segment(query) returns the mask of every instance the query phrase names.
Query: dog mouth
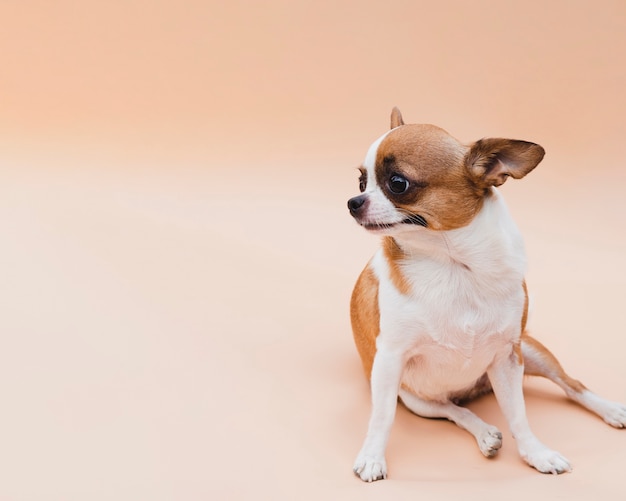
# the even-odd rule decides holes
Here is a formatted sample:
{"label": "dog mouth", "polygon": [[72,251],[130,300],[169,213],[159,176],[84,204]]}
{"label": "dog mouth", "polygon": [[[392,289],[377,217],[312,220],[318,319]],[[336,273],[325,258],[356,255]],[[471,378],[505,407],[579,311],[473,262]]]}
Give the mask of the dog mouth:
{"label": "dog mouth", "polygon": [[412,214],[403,220],[395,223],[360,223],[366,230],[375,231],[379,231],[386,230],[398,227],[402,225],[415,225],[427,228],[428,224],[425,218],[417,214]]}
{"label": "dog mouth", "polygon": [[421,227],[427,228],[428,224],[425,218],[422,216],[418,214],[410,214],[407,218],[403,220],[400,224],[405,224],[423,226]]}

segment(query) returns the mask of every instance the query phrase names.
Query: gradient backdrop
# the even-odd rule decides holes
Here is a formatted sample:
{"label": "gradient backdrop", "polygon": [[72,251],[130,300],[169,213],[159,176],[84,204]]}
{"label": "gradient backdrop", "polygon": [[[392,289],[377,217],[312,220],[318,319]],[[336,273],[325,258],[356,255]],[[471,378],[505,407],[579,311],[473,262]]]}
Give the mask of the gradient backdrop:
{"label": "gradient backdrop", "polygon": [[436,123],[466,143],[490,135],[537,141],[547,149],[546,159],[526,180],[507,183],[502,189],[526,237],[530,263],[528,282],[533,298],[532,333],[555,351],[568,371],[604,396],[626,402],[626,377],[624,329],[626,170],[623,123],[626,112],[626,4],[622,1],[364,1],[6,0],[0,4],[0,337],[0,501],[272,499],[584,499],[621,496],[626,455],[626,435],[566,401],[557,388],[540,381],[527,381],[528,415],[538,436],[572,460],[574,472],[557,478],[541,475],[522,464],[493,396],[470,406],[504,432],[505,444],[496,460],[482,458],[471,436],[447,422],[419,419],[400,408],[387,452],[391,479],[368,486],[354,478],[350,469],[365,432],[369,410],[368,390],[351,337],[347,308],[352,284],[378,243],[352,222],[344,202],[357,192],[357,169],[371,141],[387,129],[391,107],[398,104],[407,122]]}

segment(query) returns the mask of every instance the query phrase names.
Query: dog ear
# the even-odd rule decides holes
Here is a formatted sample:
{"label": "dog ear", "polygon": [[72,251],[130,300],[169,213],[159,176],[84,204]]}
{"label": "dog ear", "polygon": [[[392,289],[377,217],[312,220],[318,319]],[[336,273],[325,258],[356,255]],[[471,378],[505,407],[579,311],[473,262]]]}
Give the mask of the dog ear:
{"label": "dog ear", "polygon": [[502,185],[509,176],[519,180],[535,168],[544,157],[545,150],[537,144],[525,141],[499,138],[485,138],[474,143],[465,157],[466,166],[479,184],[485,187]]}
{"label": "dog ear", "polygon": [[391,115],[391,129],[393,129],[404,124],[400,110],[396,107],[395,106],[392,110]]}

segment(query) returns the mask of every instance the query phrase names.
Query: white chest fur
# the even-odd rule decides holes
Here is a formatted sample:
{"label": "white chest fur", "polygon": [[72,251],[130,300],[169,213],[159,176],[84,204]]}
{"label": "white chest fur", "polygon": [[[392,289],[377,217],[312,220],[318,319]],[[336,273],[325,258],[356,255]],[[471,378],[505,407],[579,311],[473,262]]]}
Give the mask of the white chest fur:
{"label": "white chest fur", "polygon": [[431,399],[444,398],[448,394],[468,387],[485,372],[498,352],[518,339],[521,333],[521,321],[524,305],[523,281],[526,261],[521,237],[496,189],[471,224],[461,229],[444,232],[422,231],[404,239],[400,235],[396,239],[408,257],[397,263],[403,275],[410,285],[410,294],[403,294],[396,289],[390,279],[390,266],[381,251],[375,256],[372,265],[380,280],[379,299],[381,330],[377,343],[384,343],[386,348],[403,352],[406,366],[402,380],[419,395]]}

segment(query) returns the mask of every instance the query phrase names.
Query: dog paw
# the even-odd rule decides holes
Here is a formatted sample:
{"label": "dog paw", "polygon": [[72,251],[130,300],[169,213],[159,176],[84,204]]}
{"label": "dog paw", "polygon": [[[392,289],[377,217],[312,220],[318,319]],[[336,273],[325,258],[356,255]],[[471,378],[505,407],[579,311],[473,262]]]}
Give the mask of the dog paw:
{"label": "dog paw", "polygon": [[602,417],[606,423],[616,428],[626,428],[626,406],[616,403],[612,403],[610,407],[605,411]]}
{"label": "dog paw", "polygon": [[364,455],[359,455],[354,465],[353,470],[355,474],[365,482],[371,482],[383,479],[385,479],[387,475],[387,469],[384,457],[376,457]]}
{"label": "dog paw", "polygon": [[478,446],[483,455],[489,458],[495,456],[501,447],[502,445],[502,433],[496,428],[492,426],[488,426],[477,438]]}
{"label": "dog paw", "polygon": [[524,460],[530,465],[542,473],[559,474],[572,471],[572,468],[568,460],[558,453],[547,448],[542,448],[527,454],[523,455]]}

